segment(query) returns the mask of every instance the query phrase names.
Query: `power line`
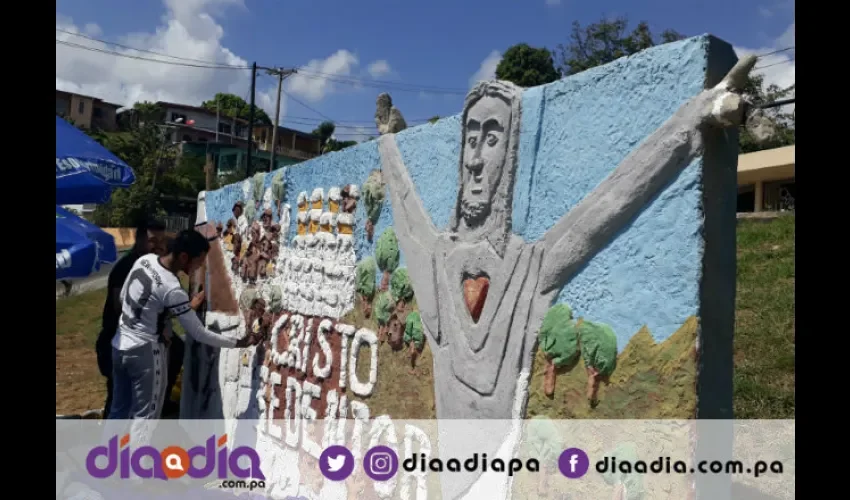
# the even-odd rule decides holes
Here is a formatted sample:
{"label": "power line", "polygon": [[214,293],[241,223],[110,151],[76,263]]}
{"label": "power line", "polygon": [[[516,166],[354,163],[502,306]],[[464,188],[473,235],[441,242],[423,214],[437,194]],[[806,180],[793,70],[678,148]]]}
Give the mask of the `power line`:
{"label": "power line", "polygon": [[211,66],[227,68],[250,69],[250,66],[239,66],[213,62],[213,61],[171,55],[165,53],[138,48],[113,42],[109,42],[78,33],[56,28],[56,31],[62,33],[78,37],[107,45],[111,45],[125,49],[169,58],[182,61],[186,61]]}
{"label": "power line", "polygon": [[106,49],[91,47],[62,40],[56,38],[56,43],[80,49],[133,59],[177,66],[210,69],[220,69],[241,70],[252,69],[249,66],[206,65],[188,63],[186,62],[168,61],[132,55]]}
{"label": "power line", "polygon": [[795,46],[790,46],[788,47],[787,47],[763,54],[757,55],[757,58],[761,58],[773,55],[795,49]]}
{"label": "power line", "polygon": [[790,63],[796,61],[794,60],[796,59],[793,58],[786,60],[766,65],[762,66],[757,66],[753,69],[758,70],[767,68],[772,67],[778,65]]}
{"label": "power line", "polygon": [[302,106],[307,109],[315,113],[329,121],[334,122],[334,120],[321,112],[311,107],[305,103],[301,101],[285,91],[282,92],[294,101]]}
{"label": "power line", "polygon": [[[250,66],[231,65],[202,60],[171,55],[165,53],[143,49],[107,41],[57,28],[57,32],[79,37],[106,45],[111,45],[125,49],[175,59],[175,61],[171,61],[129,54],[103,48],[92,47],[56,38],[56,42],[60,44],[75,48],[138,60],[172,65],[208,69],[250,69]],[[442,94],[452,94],[465,95],[466,90],[450,89],[432,86],[410,84],[377,80],[369,81],[347,76],[329,74],[298,68],[299,74],[307,78],[325,80],[346,85],[359,86],[406,92],[426,92]]]}

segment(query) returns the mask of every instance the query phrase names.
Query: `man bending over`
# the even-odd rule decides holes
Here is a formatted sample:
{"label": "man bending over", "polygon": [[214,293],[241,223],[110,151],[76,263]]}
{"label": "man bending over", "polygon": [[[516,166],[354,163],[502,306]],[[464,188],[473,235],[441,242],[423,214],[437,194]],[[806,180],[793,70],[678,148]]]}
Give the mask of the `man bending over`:
{"label": "man bending over", "polygon": [[117,333],[112,342],[112,352],[114,395],[108,419],[159,419],[164,402],[167,372],[165,328],[168,318],[176,317],[188,336],[199,342],[215,347],[240,348],[256,345],[261,340],[258,336],[249,335],[238,340],[226,337],[207,330],[193,311],[190,299],[181,286],[177,273],[181,271],[190,275],[203,264],[209,249],[208,239],[194,230],[184,230],[172,241],[165,256],[150,254],[139,258],[132,268],[121,292],[122,312]]}

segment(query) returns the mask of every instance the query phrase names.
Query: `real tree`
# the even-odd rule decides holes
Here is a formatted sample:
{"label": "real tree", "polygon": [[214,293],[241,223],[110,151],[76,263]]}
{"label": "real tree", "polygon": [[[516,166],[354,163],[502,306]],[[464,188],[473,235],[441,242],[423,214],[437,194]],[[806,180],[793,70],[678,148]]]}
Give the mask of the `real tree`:
{"label": "real tree", "polygon": [[[242,98],[234,94],[226,93],[217,93],[213,99],[203,102],[200,107],[213,111],[219,109],[221,117],[238,118],[248,120],[250,117],[250,105]],[[268,125],[272,124],[271,120],[266,112],[254,105],[254,114],[255,124]]]}
{"label": "real tree", "polygon": [[555,68],[551,52],[545,48],[535,48],[524,43],[520,43],[509,48],[504,54],[496,69],[496,77],[501,80],[509,81],[521,87],[531,87],[553,82],[559,79],[561,75]]}
{"label": "real tree", "polygon": [[319,137],[323,154],[335,151],[339,151],[346,148],[357,144],[357,141],[339,141],[333,138],[336,129],[336,125],[330,121],[324,121],[315,129],[310,133],[314,136]]}

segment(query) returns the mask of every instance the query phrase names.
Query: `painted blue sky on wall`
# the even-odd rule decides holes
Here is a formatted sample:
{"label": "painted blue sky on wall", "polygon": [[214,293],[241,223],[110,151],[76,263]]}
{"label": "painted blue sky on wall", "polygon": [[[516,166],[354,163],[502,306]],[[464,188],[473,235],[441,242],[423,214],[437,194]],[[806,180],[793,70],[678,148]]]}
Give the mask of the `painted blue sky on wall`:
{"label": "painted blue sky on wall", "polygon": [[[679,106],[702,89],[705,64],[705,38],[697,38],[653,49],[618,63],[524,92],[519,168],[514,195],[514,232],[530,242],[537,241],[556,221],[602,181],[644,138],[664,122]],[[699,161],[689,167],[563,289],[557,302],[566,302],[581,316],[613,326],[621,350],[641,327],[647,325],[657,341],[666,339],[699,309],[699,280],[702,262],[701,165]],[[457,194],[460,122],[457,116],[405,130],[397,136],[399,148],[425,207],[439,229],[447,227]],[[381,168],[376,141],[371,141],[340,152],[325,155],[285,171],[287,203],[291,205],[290,238],[295,231],[297,193],[363,183],[373,169]],[[235,202],[246,197],[242,183],[207,194],[207,215],[209,220],[226,221]],[[366,241],[363,201],[357,210],[356,245],[358,260],[374,253],[374,244]],[[393,223],[388,200],[375,229],[375,239]],[[265,186],[270,186],[272,175],[266,175]]]}

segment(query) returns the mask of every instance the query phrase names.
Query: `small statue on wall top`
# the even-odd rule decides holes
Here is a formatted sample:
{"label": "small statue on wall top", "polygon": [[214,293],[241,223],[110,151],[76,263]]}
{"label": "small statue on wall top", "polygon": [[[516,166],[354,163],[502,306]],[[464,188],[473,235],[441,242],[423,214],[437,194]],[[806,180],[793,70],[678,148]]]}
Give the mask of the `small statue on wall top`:
{"label": "small statue on wall top", "polygon": [[376,106],[375,121],[380,135],[397,133],[407,128],[406,123],[400,111],[393,105],[391,96],[387,93],[382,93],[377,97]]}

